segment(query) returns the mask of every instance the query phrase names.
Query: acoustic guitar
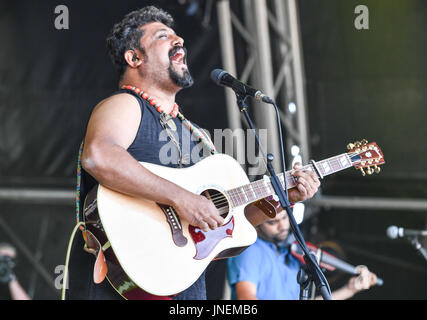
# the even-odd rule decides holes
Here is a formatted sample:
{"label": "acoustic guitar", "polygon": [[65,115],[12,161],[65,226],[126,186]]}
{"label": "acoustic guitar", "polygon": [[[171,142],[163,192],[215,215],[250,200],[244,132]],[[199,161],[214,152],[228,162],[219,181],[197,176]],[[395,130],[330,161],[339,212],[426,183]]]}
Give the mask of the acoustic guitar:
{"label": "acoustic guitar", "polygon": [[[205,196],[213,202],[225,220],[224,224],[216,229],[205,232],[180,218],[174,208],[145,199],[132,197],[98,185],[88,193],[84,203],[84,215],[86,234],[88,242],[86,250],[97,256],[95,266],[94,279],[98,284],[106,277],[117,292],[127,299],[143,299],[147,293],[158,296],[171,296],[183,291],[196,281],[212,260],[236,256],[256,241],[257,235],[255,228],[245,219],[244,208],[248,205],[275,193],[268,177],[251,183],[240,164],[233,158],[224,154],[216,154],[206,158],[191,167],[178,169],[141,162],[140,164],[155,174],[174,183],[191,192]],[[385,162],[382,152],[375,142],[369,143],[364,140],[348,145],[349,152],[304,166],[301,170],[311,170],[321,178],[353,166],[362,171],[363,175],[380,171],[379,165]],[[279,175],[282,185],[286,178],[288,189],[297,186],[291,170]]]}

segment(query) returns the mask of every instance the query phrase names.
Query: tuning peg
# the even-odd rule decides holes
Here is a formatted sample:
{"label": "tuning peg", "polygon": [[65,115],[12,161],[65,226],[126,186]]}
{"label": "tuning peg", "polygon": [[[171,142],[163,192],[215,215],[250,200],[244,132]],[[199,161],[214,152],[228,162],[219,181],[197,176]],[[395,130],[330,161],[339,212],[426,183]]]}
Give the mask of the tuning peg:
{"label": "tuning peg", "polygon": [[366,174],[363,168],[359,168],[362,174],[362,176],[365,176]]}
{"label": "tuning peg", "polygon": [[358,149],[361,145],[360,141],[356,141],[355,143],[354,141],[354,144]]}
{"label": "tuning peg", "polygon": [[349,150],[352,150],[354,148],[354,144],[353,143],[349,143],[347,146],[348,151]]}
{"label": "tuning peg", "polygon": [[369,142],[365,139],[362,139],[361,144],[363,145],[365,145]]}
{"label": "tuning peg", "polygon": [[374,169],[377,174],[380,173],[381,170],[380,167],[379,167],[375,165],[374,164]]}
{"label": "tuning peg", "polygon": [[369,175],[372,175],[374,171],[371,169],[372,168],[368,166],[367,169],[366,173]]}

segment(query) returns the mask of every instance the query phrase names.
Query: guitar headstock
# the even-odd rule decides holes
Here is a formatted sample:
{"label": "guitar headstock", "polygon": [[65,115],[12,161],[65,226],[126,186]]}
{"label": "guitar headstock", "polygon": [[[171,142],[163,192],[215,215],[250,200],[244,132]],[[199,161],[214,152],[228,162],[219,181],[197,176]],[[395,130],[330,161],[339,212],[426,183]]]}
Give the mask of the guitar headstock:
{"label": "guitar headstock", "polygon": [[367,174],[371,175],[373,173],[379,173],[380,171],[379,165],[381,165],[385,163],[384,157],[382,151],[375,142],[368,143],[364,138],[362,141],[357,141],[353,143],[348,144],[346,148],[350,151],[347,153],[351,160],[353,166],[357,169],[361,171],[363,176]]}

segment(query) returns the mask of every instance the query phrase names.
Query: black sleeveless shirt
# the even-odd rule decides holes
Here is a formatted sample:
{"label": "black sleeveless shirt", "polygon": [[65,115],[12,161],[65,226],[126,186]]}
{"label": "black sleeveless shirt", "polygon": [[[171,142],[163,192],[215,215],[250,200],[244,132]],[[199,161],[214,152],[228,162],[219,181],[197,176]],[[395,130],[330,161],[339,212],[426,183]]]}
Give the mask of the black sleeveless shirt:
{"label": "black sleeveless shirt", "polygon": [[[169,119],[168,122],[174,122],[171,126],[161,124],[161,115],[148,101],[143,99],[132,91],[124,89],[119,91],[118,93],[128,92],[137,98],[140,105],[141,115],[141,122],[135,139],[127,150],[136,160],[143,162],[147,162],[172,167],[185,167],[193,165],[201,159],[203,155],[203,144],[195,140],[190,131],[182,122],[178,117]],[[171,134],[175,139],[175,144]],[[177,145],[179,143],[179,151]]]}

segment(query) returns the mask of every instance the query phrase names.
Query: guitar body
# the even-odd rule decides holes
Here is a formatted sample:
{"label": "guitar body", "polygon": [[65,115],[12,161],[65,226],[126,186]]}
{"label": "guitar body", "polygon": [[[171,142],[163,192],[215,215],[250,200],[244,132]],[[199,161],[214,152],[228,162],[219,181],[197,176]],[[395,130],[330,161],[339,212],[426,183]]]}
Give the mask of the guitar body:
{"label": "guitar body", "polygon": [[124,297],[128,299],[144,298],[144,291],[157,296],[170,296],[185,290],[197,280],[212,260],[237,255],[257,240],[256,229],[248,222],[244,214],[244,206],[232,207],[225,191],[250,183],[247,176],[237,161],[231,157],[223,154],[217,154],[206,158],[189,168],[178,169],[140,162],[143,166],[155,174],[174,183],[191,192],[201,194],[208,189],[207,197],[219,202],[222,207],[221,213],[225,219],[223,226],[206,232],[192,226],[186,221],[180,218],[170,207],[158,204],[152,201],[128,196],[99,185],[88,194],[85,203],[85,219],[87,231],[103,249],[108,268],[107,277],[112,286]]}

